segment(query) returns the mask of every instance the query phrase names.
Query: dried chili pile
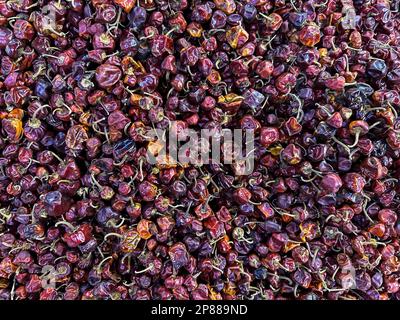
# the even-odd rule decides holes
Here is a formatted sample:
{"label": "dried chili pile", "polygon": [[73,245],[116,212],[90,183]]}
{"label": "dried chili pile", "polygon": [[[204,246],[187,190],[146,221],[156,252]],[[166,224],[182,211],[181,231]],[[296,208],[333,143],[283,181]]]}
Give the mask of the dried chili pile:
{"label": "dried chili pile", "polygon": [[[381,299],[399,299],[400,177],[400,2],[396,0],[169,0],[0,0],[0,299],[124,299]],[[147,151],[158,151],[159,145],[147,136],[152,128],[180,131],[184,129],[243,129],[255,131],[254,170],[248,175],[237,174],[243,163],[153,164],[148,161]]]}

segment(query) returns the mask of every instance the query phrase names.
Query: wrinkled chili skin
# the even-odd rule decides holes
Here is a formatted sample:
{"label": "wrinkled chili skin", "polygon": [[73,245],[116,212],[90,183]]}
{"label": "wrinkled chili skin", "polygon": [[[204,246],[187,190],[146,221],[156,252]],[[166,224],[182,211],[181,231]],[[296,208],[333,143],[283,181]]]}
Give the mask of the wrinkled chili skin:
{"label": "wrinkled chili skin", "polygon": [[[221,0],[175,1],[95,0],[0,1],[0,300],[240,300],[400,300],[400,197],[400,17],[398,0],[319,0],[267,1]],[[184,142],[187,129],[211,129],[222,155],[221,163],[203,163],[192,157],[190,163],[175,163],[169,155],[153,163],[148,157],[162,154],[163,144],[149,133],[153,129],[170,130]],[[231,145],[222,138],[222,129],[251,130],[254,134],[254,149],[243,157],[254,158],[254,169],[242,175],[245,163],[237,157],[231,162],[226,161]],[[46,266],[56,271],[54,289],[41,286]],[[51,21],[46,14],[48,8],[55,14]],[[208,142],[195,150],[211,149]]]}

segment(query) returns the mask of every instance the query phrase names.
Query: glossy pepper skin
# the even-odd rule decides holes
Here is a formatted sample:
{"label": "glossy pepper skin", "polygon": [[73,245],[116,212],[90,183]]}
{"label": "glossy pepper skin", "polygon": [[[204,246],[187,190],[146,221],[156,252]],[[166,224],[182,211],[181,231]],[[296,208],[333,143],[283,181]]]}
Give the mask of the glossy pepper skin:
{"label": "glossy pepper skin", "polygon": [[[399,189],[400,169],[400,17],[397,1],[321,0],[298,1],[230,0],[168,1],[104,0],[44,1],[0,1],[0,300],[209,300],[399,300],[400,250]],[[242,129],[242,144],[251,135],[253,148],[244,152],[223,135],[226,130]],[[173,158],[174,147],[162,142],[170,131],[178,137],[187,160]],[[193,146],[186,129],[211,131],[213,140],[204,138]],[[55,287],[43,288],[41,268],[55,269]],[[196,156],[198,151],[205,153],[215,148],[220,151],[221,160],[206,161]],[[251,171],[246,171],[249,159],[255,161]]]}

